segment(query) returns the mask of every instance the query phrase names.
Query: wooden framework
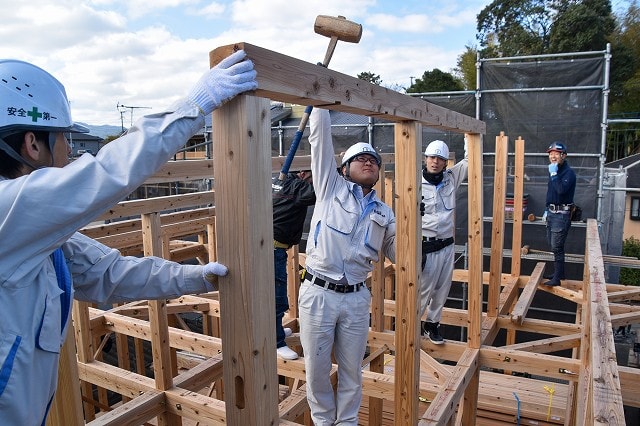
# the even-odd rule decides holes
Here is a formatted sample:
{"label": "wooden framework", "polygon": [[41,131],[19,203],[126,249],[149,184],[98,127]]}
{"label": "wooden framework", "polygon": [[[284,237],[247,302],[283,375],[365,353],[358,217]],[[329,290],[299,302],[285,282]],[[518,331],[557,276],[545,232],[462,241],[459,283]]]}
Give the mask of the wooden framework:
{"label": "wooden framework", "polygon": [[[251,45],[244,43],[218,48],[210,53],[212,65],[234,49],[244,49],[258,70],[259,90],[236,98],[214,113],[215,145],[213,168],[217,192],[209,192],[121,203],[105,214],[104,218],[139,217],[83,230],[87,234],[126,252],[158,255],[172,259],[219,260],[230,267],[230,275],[220,280],[220,292],[171,300],[131,303],[104,311],[76,301],[73,309],[77,364],[61,371],[61,384],[49,424],[72,425],[142,424],[156,417],[158,424],[180,424],[186,419],[203,424],[261,425],[310,423],[304,387],[304,361],[276,360],[271,276],[273,276],[270,177],[281,159],[269,161],[269,99],[381,117],[395,122],[395,173],[384,174],[377,187],[397,213],[397,264],[377,264],[370,278],[373,297],[369,355],[364,361],[362,424],[512,424],[521,419],[552,424],[624,424],[623,404],[640,406],[638,370],[616,366],[611,327],[640,321],[640,310],[618,302],[640,297],[623,286],[606,284],[596,222],[589,220],[586,245],[584,279],[551,289],[539,285],[544,266],[540,263],[530,276],[521,276],[519,251],[513,253],[511,274],[502,272],[504,212],[494,211],[491,265],[488,273],[482,270],[482,138],[484,123],[445,109],[336,72]],[[469,269],[454,271],[454,285],[468,285],[468,310],[445,308],[442,323],[466,327],[468,342],[452,342],[437,347],[420,338],[417,297],[419,267],[418,218],[421,125],[466,133],[469,144]],[[526,313],[537,291],[545,291],[577,303],[575,323],[561,323],[529,318]],[[153,179],[175,179],[176,174],[187,179],[211,176],[211,161],[184,161],[170,164]],[[493,205],[502,207],[506,193],[506,159],[508,136],[496,136],[496,182]],[[100,361],[102,337],[116,334],[118,366]],[[290,253],[290,302],[297,301],[298,264],[305,261],[294,246]],[[203,333],[188,331],[177,313],[196,312],[203,317]],[[143,340],[152,343],[153,378],[148,377],[142,362]],[[523,191],[523,168],[516,166],[515,212]],[[521,245],[521,219],[514,219],[513,247]],[[516,164],[524,164],[524,139],[516,140]],[[117,408],[108,405],[106,389],[123,396]],[[516,343],[520,332],[538,333],[539,340]],[[507,346],[493,346],[498,331],[507,330]],[[297,330],[297,310],[293,302],[288,323]],[[132,367],[127,341],[132,339],[136,362]],[[563,350],[573,350],[573,358],[553,354]],[[288,339],[289,345],[300,345],[296,334]],[[278,382],[278,375],[287,379],[286,390]],[[488,308],[483,310],[483,294],[488,296]],[[193,208],[175,213],[160,213],[189,207]],[[73,353],[72,338],[65,349]],[[197,243],[184,240],[196,234]]]}

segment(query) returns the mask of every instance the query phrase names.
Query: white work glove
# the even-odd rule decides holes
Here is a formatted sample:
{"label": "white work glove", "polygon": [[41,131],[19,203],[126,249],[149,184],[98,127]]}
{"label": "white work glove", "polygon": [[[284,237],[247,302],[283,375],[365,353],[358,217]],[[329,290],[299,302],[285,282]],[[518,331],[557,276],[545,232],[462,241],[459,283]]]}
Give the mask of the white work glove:
{"label": "white work glove", "polygon": [[464,138],[464,159],[468,159],[468,143],[466,135]]}
{"label": "white work glove", "polygon": [[209,114],[215,109],[238,94],[247,91],[257,89],[256,72],[253,68],[253,62],[249,60],[243,61],[246,55],[243,50],[239,50],[224,59],[214,67],[207,71],[194,86],[186,98],[198,105],[205,115]]}
{"label": "white work glove", "polygon": [[228,273],[228,268],[224,265],[217,262],[210,262],[203,266],[202,271],[202,276],[208,288],[209,287],[213,286],[213,291],[216,287],[218,282],[218,276],[226,276]]}
{"label": "white work glove", "polygon": [[557,175],[558,169],[558,164],[556,163],[550,163],[548,167],[549,173],[551,177],[553,177]]}

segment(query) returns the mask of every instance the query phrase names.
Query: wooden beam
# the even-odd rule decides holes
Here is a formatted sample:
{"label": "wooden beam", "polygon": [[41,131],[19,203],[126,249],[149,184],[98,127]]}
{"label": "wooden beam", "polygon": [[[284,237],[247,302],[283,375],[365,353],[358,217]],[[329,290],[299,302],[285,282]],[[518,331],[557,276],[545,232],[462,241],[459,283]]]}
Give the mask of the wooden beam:
{"label": "wooden beam", "polygon": [[[80,426],[85,424],[82,409],[82,396],[80,391],[76,352],[74,333],[70,330],[67,334],[65,341],[60,352],[58,379],[58,383],[53,402],[45,423],[49,426],[57,425],[74,426]],[[70,322],[69,327],[74,327]]]}
{"label": "wooden beam", "polygon": [[[72,309],[73,329],[75,334],[76,350],[78,362],[82,362],[86,363],[94,360],[94,348],[88,311],[90,303],[74,300]],[[93,392],[91,383],[81,383],[81,392],[83,397],[83,410],[86,422],[95,419],[95,408],[85,400],[93,396]]]}
{"label": "wooden beam", "polygon": [[151,213],[180,208],[187,207],[211,205],[215,203],[215,193],[211,191],[196,192],[198,193],[176,195],[164,197],[144,199],[140,200],[124,201],[112,207],[100,216],[97,220],[109,220],[125,218],[138,215],[145,213]]}
{"label": "wooden beam", "polygon": [[420,188],[419,180],[420,170],[422,126],[415,122],[403,122],[395,124],[396,182],[396,191],[395,208],[397,237],[396,241],[396,299],[397,307],[395,327],[396,346],[395,371],[395,425],[416,425],[418,418],[417,404],[419,369],[419,330],[418,299],[421,249],[419,240],[420,226],[418,219]]}
{"label": "wooden beam", "polygon": [[224,365],[224,380],[227,421],[232,425],[270,425],[278,422],[278,393],[275,332],[275,296],[273,284],[265,286],[264,278],[270,283],[274,274],[273,263],[273,240],[270,166],[270,143],[269,100],[244,95],[235,98],[213,113],[214,169],[217,199],[216,220],[218,260],[229,267],[229,276],[219,278]]}
{"label": "wooden beam", "polygon": [[151,184],[177,182],[205,179],[210,178],[213,174],[213,161],[210,159],[201,159],[199,160],[191,160],[169,161],[151,177],[145,181],[145,184]]}
{"label": "wooden beam", "polygon": [[[525,142],[520,136],[515,141],[514,176],[513,192],[514,196],[514,210],[512,232],[512,248],[517,248],[522,247],[522,228],[524,205],[524,166]],[[513,249],[511,259],[511,274],[514,276],[520,276],[521,272],[521,250]]]}
{"label": "wooden beam", "polygon": [[481,342],[481,320],[483,308],[483,250],[483,190],[482,157],[483,147],[480,135],[467,135],[469,168],[468,175],[468,227],[469,267],[469,305],[468,326],[467,330],[469,347],[475,349],[480,348]]}
{"label": "wooden beam", "polygon": [[500,289],[503,262],[505,205],[507,178],[508,144],[508,137],[501,131],[500,135],[495,137],[495,158],[493,196],[493,216],[491,240],[490,274],[488,290],[487,305],[487,315],[495,318],[498,314]]}
{"label": "wooden beam", "polygon": [[504,350],[518,350],[536,353],[548,353],[580,347],[581,339],[580,334],[575,334],[573,335],[568,335],[524,342],[522,343],[503,346]]}
{"label": "wooden beam", "polygon": [[640,407],[640,370],[637,368],[621,366],[618,366],[623,402],[626,405],[634,407]]}
{"label": "wooden beam", "polygon": [[[436,382],[441,385],[445,384],[452,372],[450,367],[446,365],[442,364],[429,355],[422,349],[420,352],[420,358],[421,372],[425,372],[435,378]],[[421,342],[422,347],[423,342]]]}
{"label": "wooden beam", "polygon": [[[150,300],[148,303],[154,375],[156,389],[163,391],[173,387],[173,374],[171,354],[169,343],[168,319],[167,317],[165,300]],[[161,225],[159,212],[141,214],[144,255],[167,258],[165,251],[169,250],[162,245]],[[179,418],[168,412],[164,411],[158,415],[158,424],[175,424],[179,422]]]}
{"label": "wooden beam", "polygon": [[608,292],[608,300],[611,304],[611,302],[615,302],[635,300],[640,300],[640,288],[635,288],[631,289],[627,289],[622,291]]}
{"label": "wooden beam", "polygon": [[212,66],[236,50],[243,49],[252,62],[257,73],[258,87],[254,95],[277,101],[289,102],[301,105],[324,106],[331,109],[362,115],[371,116],[395,122],[414,120],[430,127],[445,129],[458,132],[486,133],[486,126],[484,122],[419,99],[389,89],[318,65],[306,62],[244,42],[240,42],[232,45],[222,46],[211,52],[210,57]]}
{"label": "wooden beam", "polygon": [[552,355],[512,350],[505,350],[504,348],[486,347],[482,347],[480,354],[480,362],[483,367],[501,370],[506,369],[518,372],[528,373],[551,378],[565,380],[577,380],[580,367],[580,360],[578,360]]}
{"label": "wooden beam", "polygon": [[[371,273],[371,322],[370,326],[372,331],[384,331],[384,309],[385,287],[385,257],[381,250],[378,255],[380,260],[374,264],[374,267]],[[378,398],[369,398],[368,404],[369,412],[369,420],[368,424],[371,426],[381,426],[383,423],[383,400]],[[379,179],[374,188],[381,201],[393,206],[393,199],[385,200],[386,194],[384,189],[385,181],[385,168],[383,164],[379,171]],[[385,361],[385,352],[382,352],[370,361],[369,366],[370,371],[380,373],[384,373]],[[379,347],[385,348],[388,346],[384,345]]]}
{"label": "wooden beam", "polygon": [[95,420],[87,423],[87,426],[131,426],[141,425],[158,416],[164,411],[165,397],[164,392],[154,391],[147,391],[134,399],[129,401],[102,415]]}
{"label": "wooden beam", "polygon": [[306,391],[306,386],[301,387],[293,390],[287,398],[279,404],[279,411],[280,419],[294,421],[300,416],[309,410]]}
{"label": "wooden beam", "polygon": [[535,295],[537,287],[541,280],[546,266],[544,262],[538,262],[536,265],[515,306],[511,314],[511,321],[521,325],[522,324]]}
{"label": "wooden beam", "polygon": [[[479,366],[478,362],[479,358],[479,349],[470,349],[466,350],[459,362],[444,385],[442,389],[431,403],[421,419],[420,425],[439,425],[446,424],[453,415],[467,389],[468,384],[471,382],[472,377],[478,373]],[[473,400],[477,401],[477,393],[471,396]],[[471,419],[475,419],[475,413],[469,413]],[[477,392],[476,388],[474,392]]]}
{"label": "wooden beam", "polygon": [[588,219],[587,224],[585,263],[585,283],[583,308],[585,312],[584,319],[588,324],[585,328],[586,336],[591,345],[582,345],[581,357],[584,363],[581,370],[578,398],[585,409],[578,412],[578,420],[597,425],[612,424],[624,424],[625,420],[620,385],[618,368],[616,360],[611,321],[605,284],[604,269],[597,222],[593,219]]}

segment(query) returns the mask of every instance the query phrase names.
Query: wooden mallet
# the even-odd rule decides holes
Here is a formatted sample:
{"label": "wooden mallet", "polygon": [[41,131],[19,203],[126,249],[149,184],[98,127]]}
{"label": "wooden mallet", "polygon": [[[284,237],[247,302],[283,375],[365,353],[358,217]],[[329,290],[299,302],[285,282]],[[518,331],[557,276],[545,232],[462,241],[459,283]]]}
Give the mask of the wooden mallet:
{"label": "wooden mallet", "polygon": [[360,41],[362,34],[362,25],[348,20],[343,16],[337,16],[317,15],[314,25],[314,30],[316,33],[330,38],[330,42],[323,61],[322,65],[327,67],[335,50],[336,45],[339,40],[347,42],[356,43]]}
{"label": "wooden mallet", "polygon": [[[314,31],[318,34],[331,38],[326,52],[325,57],[321,65],[327,67],[331,59],[338,41],[342,41],[356,43],[360,41],[362,34],[362,25],[348,20],[342,16],[335,17],[324,15],[318,15],[314,24]],[[313,106],[307,106],[302,117],[278,177],[278,180],[283,181],[286,177],[296,152]]]}

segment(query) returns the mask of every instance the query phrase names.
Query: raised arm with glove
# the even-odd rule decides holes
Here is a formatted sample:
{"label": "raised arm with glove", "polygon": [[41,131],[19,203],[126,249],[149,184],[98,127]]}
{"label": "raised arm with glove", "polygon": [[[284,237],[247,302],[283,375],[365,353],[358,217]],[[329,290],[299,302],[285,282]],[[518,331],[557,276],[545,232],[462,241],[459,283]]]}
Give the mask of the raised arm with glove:
{"label": "raised arm with glove", "polygon": [[204,74],[191,90],[187,97],[190,101],[198,105],[204,115],[208,115],[215,109],[231,98],[240,93],[251,90],[257,89],[256,72],[253,68],[253,63],[249,60],[243,60],[246,56],[245,52],[241,50],[234,53],[223,60]]}

